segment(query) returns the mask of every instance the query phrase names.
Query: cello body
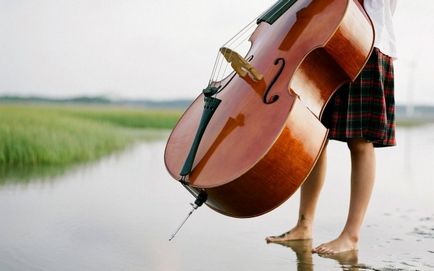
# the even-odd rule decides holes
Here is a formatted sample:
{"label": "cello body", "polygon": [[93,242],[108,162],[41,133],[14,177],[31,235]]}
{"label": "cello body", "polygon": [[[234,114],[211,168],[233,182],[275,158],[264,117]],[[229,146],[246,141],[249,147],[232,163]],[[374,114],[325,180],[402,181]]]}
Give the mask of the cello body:
{"label": "cello body", "polygon": [[[251,47],[245,58],[264,76],[261,80],[255,80],[249,75],[241,76],[233,73],[219,82],[212,82],[212,86],[224,88],[218,95],[221,103],[211,119],[200,142],[192,169],[184,186],[195,195],[205,191],[207,195],[206,205],[218,212],[233,217],[254,217],[270,211],[285,202],[307,178],[326,144],[328,132],[320,120],[327,104],[336,90],[343,84],[355,79],[366,63],[373,47],[374,31],[370,20],[359,3],[353,0],[298,0],[272,24],[265,21],[260,22],[250,37]],[[199,124],[204,105],[204,97],[202,93],[184,113],[169,137],[165,151],[165,164],[168,171],[175,180],[181,180],[180,171],[187,156]]]}

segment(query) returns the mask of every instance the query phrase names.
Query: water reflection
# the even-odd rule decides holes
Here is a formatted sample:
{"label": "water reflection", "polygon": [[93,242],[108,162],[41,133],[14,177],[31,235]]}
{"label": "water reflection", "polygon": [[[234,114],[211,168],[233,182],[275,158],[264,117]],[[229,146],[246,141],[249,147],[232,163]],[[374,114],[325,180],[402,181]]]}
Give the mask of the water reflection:
{"label": "water reflection", "polygon": [[[0,187],[7,184],[28,184],[32,182],[49,182],[69,172],[71,172],[95,165],[99,159],[92,161],[75,162],[68,164],[63,164],[51,166],[45,165],[33,166],[35,165],[20,166],[6,165],[0,164]],[[164,140],[167,138],[169,131],[163,130],[156,130],[149,129],[143,130],[132,131],[129,133],[136,133],[141,142],[146,142],[150,143]],[[133,149],[137,144],[134,143],[124,149],[115,151],[110,155],[114,156],[119,155],[126,151],[126,149]]]}
{"label": "water reflection", "polygon": [[27,184],[36,180],[41,180],[48,181],[52,179],[52,177],[59,176],[63,175],[69,166],[21,166],[13,167],[0,165],[0,186],[13,183],[16,184]]}
{"label": "water reflection", "polygon": [[[291,241],[269,242],[277,244],[290,248],[295,254],[297,262],[297,271],[314,271],[314,265],[312,249],[312,239],[306,240],[295,240]],[[372,270],[376,270],[362,264],[358,262],[358,250],[354,250],[331,255],[325,254],[321,254],[318,256],[325,258],[333,260],[337,262],[343,271],[353,271]]]}
{"label": "water reflection", "polygon": [[[432,172],[434,157],[434,125],[398,130],[398,147],[378,151],[378,177],[373,198],[368,212],[358,253],[344,254],[326,258],[311,253],[312,243],[304,241],[265,245],[262,237],[273,231],[280,231],[297,220],[298,194],[273,211],[257,218],[241,220],[222,216],[206,207],[201,207],[173,242],[166,241],[179,222],[190,209],[191,195],[169,177],[164,166],[163,155],[166,140],[143,143],[89,164],[66,169],[64,174],[54,177],[29,178],[23,188],[23,181],[15,180],[5,185],[0,184],[0,270],[93,271],[127,270],[132,271],[155,270],[159,271],[198,270],[314,270],[319,271],[360,270],[405,271],[434,270],[434,214],[432,206],[434,191]],[[318,207],[314,241],[319,243],[335,237],[346,217],[345,205],[349,189],[349,168],[343,168],[342,164],[349,165],[347,148],[345,144],[329,142],[329,172]]]}
{"label": "water reflection", "polygon": [[297,271],[313,271],[314,269],[313,261],[312,246],[312,241],[313,240],[310,239],[306,240],[298,240],[278,242],[268,242],[271,243],[279,244],[281,245],[289,248],[295,253],[297,261]]}
{"label": "water reflection", "polygon": [[348,252],[344,252],[333,255],[319,255],[322,257],[331,259],[336,261],[344,271],[352,271],[373,270],[379,270],[367,266],[358,262],[358,251],[346,251]]}

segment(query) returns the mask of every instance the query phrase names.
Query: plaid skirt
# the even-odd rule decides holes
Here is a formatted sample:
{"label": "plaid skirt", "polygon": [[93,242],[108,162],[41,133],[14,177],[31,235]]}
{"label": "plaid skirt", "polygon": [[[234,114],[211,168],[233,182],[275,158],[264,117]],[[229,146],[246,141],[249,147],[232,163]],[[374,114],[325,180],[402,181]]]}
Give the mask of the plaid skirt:
{"label": "plaid skirt", "polygon": [[366,65],[354,82],[343,85],[335,94],[329,102],[323,115],[322,121],[329,130],[329,139],[344,141],[353,138],[363,138],[372,143],[376,147],[383,147],[396,145],[394,113],[395,113],[394,91],[394,77],[392,60],[389,56],[382,54],[378,48],[375,47]]}

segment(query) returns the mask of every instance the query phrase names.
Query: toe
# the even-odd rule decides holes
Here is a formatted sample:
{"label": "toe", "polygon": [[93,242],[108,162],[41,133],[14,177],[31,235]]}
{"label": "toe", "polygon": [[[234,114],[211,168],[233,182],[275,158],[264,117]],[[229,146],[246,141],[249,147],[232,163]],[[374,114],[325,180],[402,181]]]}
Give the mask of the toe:
{"label": "toe", "polygon": [[334,250],[330,248],[326,248],[324,252],[325,255],[330,255],[334,254]]}
{"label": "toe", "polygon": [[290,232],[289,230],[288,232],[286,232],[280,235],[276,236],[269,236],[264,239],[268,242],[277,242],[285,240],[285,239]]}
{"label": "toe", "polygon": [[314,249],[313,248],[313,252],[318,253],[319,254],[320,252],[321,254],[324,249],[323,245],[321,245],[319,246]]}

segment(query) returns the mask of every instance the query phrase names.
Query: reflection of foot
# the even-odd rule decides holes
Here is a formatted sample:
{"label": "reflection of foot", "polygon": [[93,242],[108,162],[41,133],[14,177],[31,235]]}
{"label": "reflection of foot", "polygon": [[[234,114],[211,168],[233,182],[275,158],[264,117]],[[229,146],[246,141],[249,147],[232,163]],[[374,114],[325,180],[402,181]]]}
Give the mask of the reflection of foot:
{"label": "reflection of foot", "polygon": [[297,270],[309,271],[313,271],[313,264],[312,245],[312,241],[311,239],[307,239],[305,240],[292,240],[288,241],[276,242],[276,243],[290,248],[295,252],[297,260]]}
{"label": "reflection of foot", "polygon": [[320,254],[321,257],[332,259],[337,261],[340,265],[345,266],[352,265],[350,266],[357,265],[358,263],[358,251],[356,250],[349,250],[351,251],[347,251],[339,253],[329,255],[325,254]]}
{"label": "reflection of foot", "polygon": [[[358,254],[357,250],[352,250],[344,252],[329,255],[325,254],[318,254],[322,257],[332,259],[337,261],[341,266],[343,270],[353,271],[357,271],[361,269],[359,268],[364,268],[363,265],[359,265],[358,262]],[[365,269],[368,270],[372,270],[370,269]]]}
{"label": "reflection of foot", "polygon": [[278,236],[270,236],[266,237],[266,242],[269,243],[279,243],[294,240],[305,240],[310,239],[312,238],[312,234],[310,229],[306,227],[297,226],[295,227],[289,231]]}
{"label": "reflection of foot", "polygon": [[302,255],[306,255],[311,256],[312,254],[312,241],[311,239],[308,239],[304,240],[292,240],[288,241],[278,242],[278,244],[291,248],[297,255],[297,256]]}
{"label": "reflection of foot", "polygon": [[322,244],[313,250],[314,253],[330,255],[332,255],[349,251],[353,251],[357,250],[357,242],[350,238],[344,235],[340,235],[338,238],[329,242]]}

